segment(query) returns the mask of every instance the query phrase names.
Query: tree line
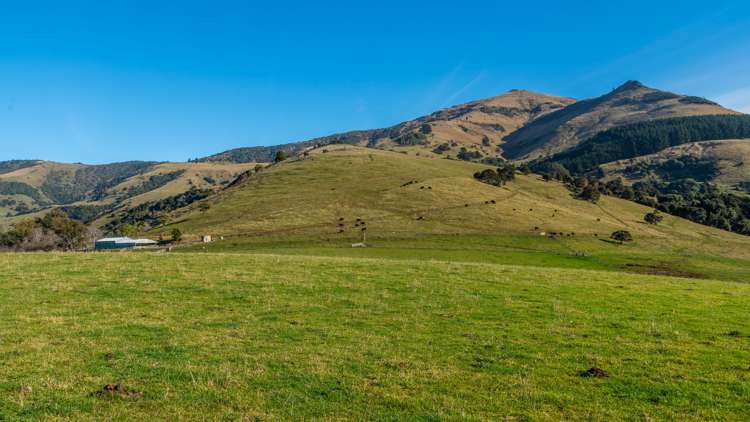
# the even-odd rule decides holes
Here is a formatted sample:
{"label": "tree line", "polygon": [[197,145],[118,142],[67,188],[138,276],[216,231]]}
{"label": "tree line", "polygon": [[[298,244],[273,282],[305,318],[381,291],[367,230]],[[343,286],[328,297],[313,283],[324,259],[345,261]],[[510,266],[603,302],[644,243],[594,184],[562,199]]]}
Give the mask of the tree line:
{"label": "tree line", "polygon": [[[627,185],[619,178],[604,182],[584,176],[575,177],[560,164],[554,164],[542,175],[545,180],[558,180],[564,182],[576,198],[593,202],[597,202],[602,194],[633,201],[672,215],[678,216],[694,222],[750,236],[750,198],[733,193],[711,183],[686,179],[669,182],[650,179]],[[652,216],[647,222],[652,223],[657,220]]]}
{"label": "tree line", "polygon": [[0,249],[20,251],[40,251],[63,250],[68,251],[82,249],[88,240],[92,239],[96,234],[82,223],[71,219],[61,210],[53,210],[42,217],[26,219],[15,224],[7,231],[0,231]]}
{"label": "tree line", "polygon": [[553,163],[561,164],[573,174],[581,174],[595,170],[598,165],[618,160],[632,158],[658,152],[667,148],[691,142],[750,138],[750,115],[708,115],[655,120],[616,127],[600,133],[569,150],[540,161],[533,165],[535,170],[540,172],[547,171]]}

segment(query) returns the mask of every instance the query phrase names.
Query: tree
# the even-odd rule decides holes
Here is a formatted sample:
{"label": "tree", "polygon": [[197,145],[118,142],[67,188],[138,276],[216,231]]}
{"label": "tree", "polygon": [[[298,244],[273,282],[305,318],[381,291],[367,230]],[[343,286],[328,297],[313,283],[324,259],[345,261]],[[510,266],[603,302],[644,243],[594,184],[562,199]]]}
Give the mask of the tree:
{"label": "tree", "polygon": [[501,180],[505,182],[511,181],[515,179],[515,175],[516,169],[514,165],[509,163],[505,163],[502,167],[498,167],[497,172]]}
{"label": "tree", "polygon": [[72,220],[61,210],[55,209],[40,218],[25,220],[15,224],[11,230],[0,237],[0,246],[23,250],[51,250],[55,249],[72,250],[80,248],[85,242],[88,232],[87,227],[82,223]]}
{"label": "tree", "polygon": [[610,237],[614,240],[622,244],[625,242],[628,242],[633,240],[633,238],[630,232],[625,230],[619,230],[614,232],[613,232]]}
{"label": "tree", "polygon": [[430,124],[428,123],[423,123],[421,127],[421,132],[426,135],[432,133],[432,128]]}
{"label": "tree", "polygon": [[173,228],[171,232],[171,234],[173,242],[180,242],[182,238],[182,233],[180,229],[178,228]]}
{"label": "tree", "polygon": [[577,198],[581,199],[595,203],[600,199],[601,195],[596,184],[587,184],[583,189],[577,196]]}
{"label": "tree", "polygon": [[511,164],[507,163],[501,167],[498,167],[496,171],[492,169],[488,169],[474,173],[474,178],[484,183],[496,186],[503,186],[506,182],[514,180],[515,176],[515,167]]}
{"label": "tree", "polygon": [[55,232],[60,239],[60,246],[65,250],[74,250],[82,247],[85,241],[88,231],[86,226],[80,222],[67,219],[69,220],[58,223]]}
{"label": "tree", "polygon": [[278,150],[275,155],[274,162],[278,163],[287,159],[290,157],[289,153],[283,150]]}
{"label": "tree", "polygon": [[663,219],[663,217],[659,212],[658,210],[655,210],[652,212],[647,213],[644,217],[644,221],[649,224],[656,225],[660,223]]}

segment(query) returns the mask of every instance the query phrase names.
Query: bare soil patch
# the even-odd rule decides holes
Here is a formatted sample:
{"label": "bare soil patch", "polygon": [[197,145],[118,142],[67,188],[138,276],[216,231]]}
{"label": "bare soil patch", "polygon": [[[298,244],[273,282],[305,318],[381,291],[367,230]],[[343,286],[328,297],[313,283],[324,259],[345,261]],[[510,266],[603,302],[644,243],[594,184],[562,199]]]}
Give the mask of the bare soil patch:
{"label": "bare soil patch", "polygon": [[98,397],[113,396],[117,396],[127,398],[135,398],[143,396],[143,392],[138,391],[130,390],[126,388],[120,383],[106,384],[101,390],[98,390],[92,393],[92,396]]}

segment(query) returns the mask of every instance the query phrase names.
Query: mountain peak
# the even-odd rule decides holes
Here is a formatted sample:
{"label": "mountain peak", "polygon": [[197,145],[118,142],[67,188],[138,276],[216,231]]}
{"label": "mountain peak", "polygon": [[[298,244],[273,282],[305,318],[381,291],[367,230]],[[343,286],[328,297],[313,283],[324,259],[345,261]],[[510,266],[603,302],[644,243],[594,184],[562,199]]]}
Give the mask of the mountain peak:
{"label": "mountain peak", "polygon": [[636,80],[629,80],[614,90],[614,92],[622,92],[635,90],[647,87],[640,82]]}

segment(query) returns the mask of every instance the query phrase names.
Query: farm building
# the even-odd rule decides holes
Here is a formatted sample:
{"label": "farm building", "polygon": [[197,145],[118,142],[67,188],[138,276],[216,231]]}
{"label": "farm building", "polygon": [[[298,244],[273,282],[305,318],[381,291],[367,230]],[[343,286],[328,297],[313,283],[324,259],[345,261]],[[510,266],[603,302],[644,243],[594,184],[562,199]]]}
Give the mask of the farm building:
{"label": "farm building", "polygon": [[158,242],[148,239],[133,239],[126,237],[118,237],[116,238],[108,238],[100,239],[95,242],[95,250],[110,250],[133,249],[143,247],[156,246]]}

